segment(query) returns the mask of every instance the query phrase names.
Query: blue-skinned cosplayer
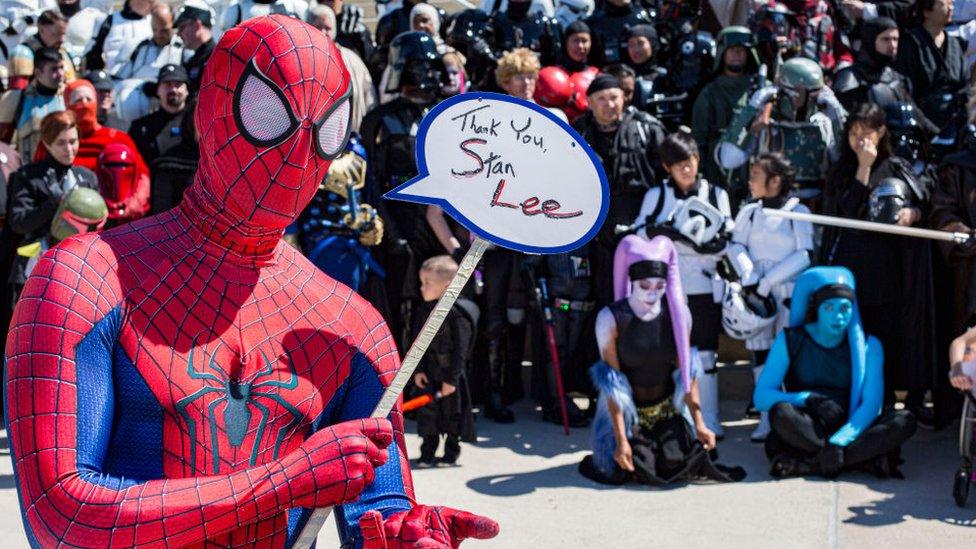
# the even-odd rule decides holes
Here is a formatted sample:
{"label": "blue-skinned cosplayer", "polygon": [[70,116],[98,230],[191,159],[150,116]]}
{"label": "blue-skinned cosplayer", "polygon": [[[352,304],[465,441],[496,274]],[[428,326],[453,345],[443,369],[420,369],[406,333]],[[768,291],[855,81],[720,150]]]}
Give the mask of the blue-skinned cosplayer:
{"label": "blue-skinned cosplayer", "polygon": [[916,430],[915,418],[907,411],[882,411],[884,387],[883,376],[884,353],[879,340],[864,333],[854,293],[855,281],[850,271],[842,267],[817,267],[806,270],[798,279],[792,295],[789,327],[778,334],[755,389],[754,400],[758,409],[769,412],[772,431],[765,443],[765,450],[771,461],[771,474],[779,478],[810,474],[834,477],[843,470],[858,468],[870,471],[881,477],[900,476],[897,467],[900,463],[900,447]]}

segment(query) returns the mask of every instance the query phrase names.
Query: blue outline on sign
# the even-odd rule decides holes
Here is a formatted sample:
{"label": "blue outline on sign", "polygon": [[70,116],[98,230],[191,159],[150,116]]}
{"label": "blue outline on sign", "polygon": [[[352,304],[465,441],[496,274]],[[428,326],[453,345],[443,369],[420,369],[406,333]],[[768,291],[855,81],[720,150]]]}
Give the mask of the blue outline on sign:
{"label": "blue outline on sign", "polygon": [[[577,132],[564,121],[548,110],[538,105],[506,95],[487,92],[475,92],[456,95],[438,104],[425,115],[419,127],[416,142],[416,159],[419,175],[384,194],[382,198],[434,205],[439,206],[459,223],[476,235],[500,246],[525,253],[542,254],[554,254],[576,250],[591,240],[597,233],[605,222],[609,208],[609,185],[602,164],[596,154]],[[544,247],[525,245],[509,241],[487,233],[463,215],[444,198],[414,195],[406,192],[410,186],[430,175],[426,164],[425,155],[426,135],[431,124],[441,112],[459,103],[482,100],[491,100],[513,103],[533,110],[559,125],[588,156],[596,169],[601,185],[602,203],[600,211],[594,224],[585,235],[572,243],[556,247]]]}

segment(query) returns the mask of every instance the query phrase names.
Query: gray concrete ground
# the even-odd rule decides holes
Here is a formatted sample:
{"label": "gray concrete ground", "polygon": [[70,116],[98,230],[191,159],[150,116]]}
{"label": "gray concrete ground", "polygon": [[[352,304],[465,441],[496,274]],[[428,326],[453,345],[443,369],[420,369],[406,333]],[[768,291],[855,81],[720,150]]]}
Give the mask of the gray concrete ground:
{"label": "gray concrete ground", "polygon": [[[836,482],[800,479],[772,481],[760,446],[748,442],[752,421],[728,422],[726,440],[720,444],[721,462],[745,466],[749,475],[744,482],[732,485],[691,485],[662,489],[639,487],[609,488],[591,482],[578,474],[575,466],[588,451],[588,429],[576,429],[566,438],[559,427],[542,422],[527,403],[516,407],[518,422],[510,426],[479,420],[479,444],[463,448],[461,466],[415,471],[414,480],[419,501],[448,505],[492,516],[502,524],[502,533],[495,541],[467,543],[466,547],[502,548],[691,547],[879,547],[887,549],[924,547],[959,548],[976,546],[976,493],[967,509],[956,508],[951,496],[951,480],[958,463],[955,431],[919,432],[905,448],[904,480],[882,480],[856,473]],[[0,548],[26,547],[13,483],[6,434],[0,431],[0,543]],[[320,537],[319,547],[337,547],[334,528],[328,524]],[[722,417],[738,418],[745,403],[728,402]],[[410,454],[417,453],[420,440],[412,434],[407,437]],[[415,424],[408,424],[408,432],[414,432]]]}

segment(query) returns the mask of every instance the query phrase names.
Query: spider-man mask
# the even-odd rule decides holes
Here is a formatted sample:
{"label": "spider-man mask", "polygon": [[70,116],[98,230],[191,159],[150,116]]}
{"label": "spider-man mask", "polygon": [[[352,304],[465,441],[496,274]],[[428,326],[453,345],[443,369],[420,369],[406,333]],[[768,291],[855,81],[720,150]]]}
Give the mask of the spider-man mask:
{"label": "spider-man mask", "polygon": [[311,26],[291,17],[272,15],[249,20],[225,32],[204,69],[195,117],[199,135],[201,162],[192,191],[197,203],[228,223],[242,225],[246,232],[280,231],[290,224],[305,207],[326,175],[331,160],[343,150],[349,134],[351,84],[348,73],[332,40]]}

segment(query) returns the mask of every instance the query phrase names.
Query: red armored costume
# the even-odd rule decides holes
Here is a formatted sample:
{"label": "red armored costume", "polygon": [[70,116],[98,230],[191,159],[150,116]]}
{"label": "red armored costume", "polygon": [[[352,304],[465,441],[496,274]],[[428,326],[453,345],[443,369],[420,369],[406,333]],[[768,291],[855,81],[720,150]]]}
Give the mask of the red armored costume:
{"label": "red armored costume", "polygon": [[313,508],[334,505],[343,543],[372,547],[453,547],[466,537],[491,537],[498,531],[495,522],[468,513],[414,504],[398,409],[386,420],[365,420],[399,366],[398,354],[383,320],[364,300],[328,277],[281,240],[281,234],[303,209],[348,137],[350,82],[337,49],[325,35],[298,20],[278,15],[252,19],[224,34],[204,72],[196,115],[202,159],[195,180],[179,208],[102,233],[69,238],[40,259],[18,302],[6,348],[8,426],[19,499],[29,540],[34,547],[220,546],[289,547]]}
{"label": "red armored costume", "polygon": [[[101,125],[97,120],[96,92],[93,85],[87,80],[80,79],[67,84],[64,91],[64,102],[76,117],[79,134],[79,149],[73,164],[87,168],[99,175],[101,191],[109,209],[110,224],[138,219],[149,213],[150,199],[150,173],[135,144],[127,133],[117,129]],[[134,182],[124,194],[118,194],[119,188],[106,188],[103,181],[101,165],[102,155],[106,148],[113,144],[127,146],[135,169]],[[40,161],[48,156],[46,147],[40,146],[35,150],[34,161]]]}

